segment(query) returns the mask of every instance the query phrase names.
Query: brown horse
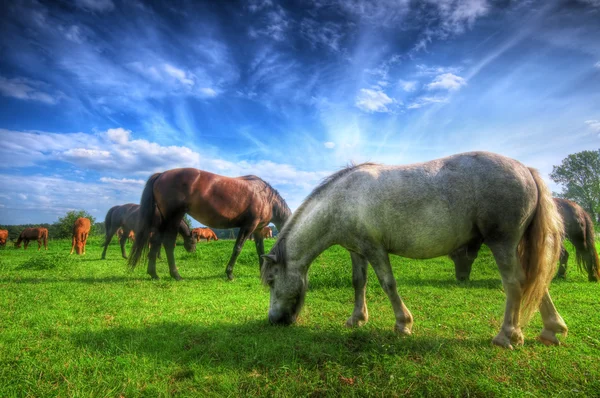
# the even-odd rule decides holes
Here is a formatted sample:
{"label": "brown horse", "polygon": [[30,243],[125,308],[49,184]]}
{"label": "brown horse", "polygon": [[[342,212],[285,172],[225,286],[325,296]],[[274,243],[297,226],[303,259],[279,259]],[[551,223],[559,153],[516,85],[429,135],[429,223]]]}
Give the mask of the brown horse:
{"label": "brown horse", "polygon": [[[554,201],[563,221],[565,234],[564,238],[568,239],[574,245],[576,252],[576,261],[579,269],[582,271],[584,266],[588,274],[588,280],[592,282],[600,280],[600,271],[598,255],[595,248],[594,227],[591,217],[576,203],[569,200],[558,198],[553,198]],[[479,240],[475,240],[465,247],[451,253],[450,258],[454,261],[456,279],[460,281],[465,281],[469,279],[473,262],[476,258],[483,241]],[[557,277],[565,277],[569,255],[564,245],[563,241],[560,258],[560,264]]]}
{"label": "brown horse", "polygon": [[216,241],[219,239],[218,238],[214,231],[213,231],[209,228],[196,228],[192,230],[192,234],[196,236],[197,240],[199,241],[202,239],[206,239],[208,243],[211,239]]}
{"label": "brown horse", "polygon": [[89,232],[91,228],[91,223],[89,219],[81,217],[76,220],[73,227],[72,246],[70,254],[73,254],[74,249],[77,255],[85,254],[85,249]]}
{"label": "brown horse", "polygon": [[[122,229],[122,233],[119,237],[119,241],[123,258],[127,259],[125,248],[125,244],[128,238],[135,242],[135,234],[134,230],[138,222],[140,205],[130,203],[128,204],[115,206],[109,209],[105,218],[105,226],[106,230],[105,241],[101,259],[105,259],[107,248],[118,229]],[[190,230],[185,221],[181,220],[175,232],[179,232],[184,239],[184,246],[187,252],[191,252],[195,251],[196,240],[192,235]],[[175,242],[172,243],[171,250],[175,247]],[[156,248],[160,249],[160,243]]]}
{"label": "brown horse", "polygon": [[[233,279],[233,267],[245,241],[254,231],[256,250],[259,256],[264,254],[263,238],[260,234],[260,229],[272,222],[280,229],[292,213],[279,193],[266,182],[255,176],[247,176],[231,178],[192,168],[175,169],[152,175],[147,182],[141,198],[140,221],[136,230],[137,239],[133,246],[129,263],[133,268],[147,249],[147,244],[150,239],[149,232],[154,228],[157,232],[152,239],[156,242],[165,244],[171,276],[177,280],[181,279],[175,264],[173,253],[167,247],[172,247],[176,234],[176,227],[186,213],[204,225],[214,228],[227,229],[236,227],[240,228],[226,271],[228,279]],[[147,273],[153,278],[158,278],[156,271],[156,251],[153,245],[149,252]]]}
{"label": "brown horse", "polygon": [[15,243],[15,248],[20,248],[22,242],[24,242],[24,250],[27,249],[28,245],[31,240],[37,240],[38,244],[38,251],[39,251],[43,243],[45,247],[45,250],[48,250],[48,243],[47,245],[48,237],[48,229],[40,227],[38,228],[27,228],[22,231]]}
{"label": "brown horse", "polygon": [[266,227],[262,228],[261,233],[264,239],[271,238],[273,238],[272,230],[271,227],[265,226]]}
{"label": "brown horse", "polygon": [[[590,216],[583,208],[576,203],[566,199],[554,198],[555,202],[563,220],[565,229],[565,238],[569,240],[574,246],[576,251],[576,262],[578,267],[582,272],[584,267],[588,274],[588,280],[592,282],[600,280],[599,261],[596,249],[594,235],[594,225]],[[557,276],[560,277],[565,277],[569,255],[563,243],[561,254],[559,270]]]}
{"label": "brown horse", "polygon": [[8,230],[0,230],[0,246],[5,246],[6,243],[8,239]]}

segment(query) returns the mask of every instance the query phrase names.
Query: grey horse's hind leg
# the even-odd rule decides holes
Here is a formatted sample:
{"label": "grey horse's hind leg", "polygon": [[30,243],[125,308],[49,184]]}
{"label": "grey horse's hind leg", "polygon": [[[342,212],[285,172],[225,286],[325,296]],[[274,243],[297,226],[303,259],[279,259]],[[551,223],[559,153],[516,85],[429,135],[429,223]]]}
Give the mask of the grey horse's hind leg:
{"label": "grey horse's hind leg", "polygon": [[567,266],[568,264],[569,254],[564,245],[562,245],[561,250],[559,265],[559,267],[557,275],[558,278],[565,278],[566,276]]}
{"label": "grey horse's hind leg", "polygon": [[477,259],[478,252],[483,242],[482,240],[478,238],[459,248],[449,255],[455,265],[455,276],[458,281],[467,281],[469,280],[473,262]]}
{"label": "grey horse's hind leg", "polygon": [[547,345],[556,344],[556,345],[560,344],[555,334],[561,334],[566,336],[568,329],[564,321],[556,309],[547,290],[540,305],[540,314],[541,314],[544,327],[539,337],[540,341]]}
{"label": "grey horse's hind leg", "polygon": [[493,338],[493,343],[502,347],[512,349],[512,343],[519,345],[523,344],[524,339],[519,325],[521,298],[522,300],[522,286],[525,280],[525,276],[517,256],[517,251],[516,244],[508,243],[503,244],[493,244],[489,245],[493,253],[502,278],[502,281],[506,296],[506,302],[505,313],[503,323],[498,334]]}
{"label": "grey horse's hind leg", "polygon": [[355,304],[353,312],[351,316],[346,322],[346,326],[350,327],[357,326],[361,326],[368,321],[368,312],[366,302],[366,292],[367,274],[368,262],[367,258],[357,253],[350,252],[352,263],[352,279],[355,292]]}
{"label": "grey horse's hind leg", "polygon": [[400,334],[410,335],[413,322],[413,318],[410,312],[404,304],[399,295],[398,296],[396,281],[393,274],[388,253],[382,249],[375,249],[366,255],[376,274],[381,286],[390,300],[393,308],[396,319],[395,327],[395,331]]}

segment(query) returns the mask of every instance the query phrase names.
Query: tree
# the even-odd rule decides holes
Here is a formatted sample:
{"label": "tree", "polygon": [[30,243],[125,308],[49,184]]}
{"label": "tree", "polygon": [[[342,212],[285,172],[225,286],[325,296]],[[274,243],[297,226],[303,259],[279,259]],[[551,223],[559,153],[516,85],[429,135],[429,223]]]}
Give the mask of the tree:
{"label": "tree", "polygon": [[187,225],[190,230],[192,229],[192,221],[189,215],[185,214],[183,218],[184,221]]}
{"label": "tree", "polygon": [[554,166],[550,176],[552,180],[563,186],[563,191],[558,195],[564,198],[572,200],[581,205],[590,215],[595,222],[597,220],[596,216],[600,210],[600,150],[595,151],[584,151],[568,155],[559,166]]}
{"label": "tree", "polygon": [[74,222],[80,217],[84,217],[89,219],[92,225],[92,231],[95,222],[95,218],[85,211],[81,210],[75,211],[74,210],[68,212],[54,224],[56,226],[56,230],[54,238],[70,238],[72,235]]}

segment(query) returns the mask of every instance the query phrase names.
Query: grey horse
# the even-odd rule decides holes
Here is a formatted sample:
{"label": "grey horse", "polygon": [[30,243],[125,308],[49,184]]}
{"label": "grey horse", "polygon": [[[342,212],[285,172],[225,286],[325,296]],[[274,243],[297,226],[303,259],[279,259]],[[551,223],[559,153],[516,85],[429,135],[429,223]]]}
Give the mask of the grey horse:
{"label": "grey horse", "polygon": [[485,241],[492,251],[501,275],[506,297],[505,316],[499,332],[492,342],[508,349],[524,342],[519,320],[527,321],[533,312],[539,308],[544,323],[540,338],[544,343],[559,344],[556,334],[566,334],[567,327],[551,300],[548,289],[561,250],[562,222],[550,192],[537,172],[510,158],[488,152],[470,152],[423,163],[401,166],[389,166],[367,163],[346,168],[330,176],[310,194],[281,231],[277,242],[269,253],[262,258],[261,278],[270,288],[269,320],[273,324],[294,324],[302,307],[307,288],[307,272],[312,261],[331,245],[341,245],[351,253],[355,299],[354,311],[347,321],[347,326],[358,326],[368,321],[365,293],[368,262],[372,265],[381,285],[391,302],[396,317],[395,330],[401,334],[411,334],[413,317],[399,296],[389,260],[389,253],[415,259],[433,258],[464,250],[478,242]]}

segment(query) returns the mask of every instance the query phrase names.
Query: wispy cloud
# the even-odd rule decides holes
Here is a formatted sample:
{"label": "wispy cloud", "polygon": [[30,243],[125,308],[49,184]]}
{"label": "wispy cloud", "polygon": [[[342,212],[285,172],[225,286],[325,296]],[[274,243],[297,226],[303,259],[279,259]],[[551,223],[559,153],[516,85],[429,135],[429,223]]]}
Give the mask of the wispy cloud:
{"label": "wispy cloud", "polygon": [[47,84],[42,82],[24,78],[18,78],[8,79],[0,76],[0,94],[9,97],[17,98],[17,99],[40,102],[52,105],[58,103],[61,98],[64,98],[64,94],[60,92],[49,93],[51,87]]}
{"label": "wispy cloud", "polygon": [[365,89],[361,89],[355,100],[355,106],[362,110],[366,112],[389,112],[392,110],[388,107],[396,102],[391,98],[384,92],[380,90]]}
{"label": "wispy cloud", "polygon": [[409,109],[416,109],[429,105],[439,103],[447,103],[448,101],[448,97],[436,96],[422,96],[420,97],[419,97],[414,101],[407,105],[408,110]]}
{"label": "wispy cloud", "polygon": [[114,3],[110,0],[75,0],[75,4],[79,7],[85,10],[95,12],[106,12],[111,11],[115,8]]}
{"label": "wispy cloud", "polygon": [[600,133],[600,120],[588,120],[584,123],[587,124],[589,128],[596,132]]}
{"label": "wispy cloud", "polygon": [[399,80],[398,84],[402,89],[403,91],[408,92],[412,92],[416,90],[418,85],[418,82],[413,80],[409,81],[403,80]]}

